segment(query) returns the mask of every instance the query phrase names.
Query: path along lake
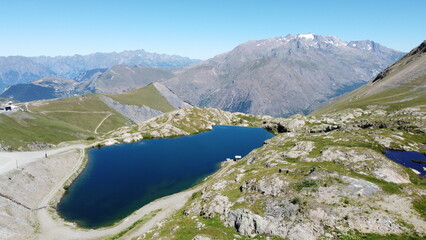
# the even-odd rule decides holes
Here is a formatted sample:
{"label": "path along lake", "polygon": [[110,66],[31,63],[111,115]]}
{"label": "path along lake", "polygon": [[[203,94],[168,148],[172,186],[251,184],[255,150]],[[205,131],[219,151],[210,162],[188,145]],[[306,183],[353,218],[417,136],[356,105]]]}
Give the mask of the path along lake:
{"label": "path along lake", "polygon": [[88,151],[89,160],[84,170],[70,186],[67,193],[63,196],[58,206],[58,213],[65,219],[76,223],[80,226],[88,228],[96,228],[110,225],[122,219],[153,200],[185,190],[199,183],[202,179],[218,170],[221,162],[228,158],[232,158],[236,155],[244,156],[254,149],[262,146],[265,140],[271,138],[272,134],[260,128],[225,126],[215,126],[212,131],[204,132],[196,135],[167,139],[154,139],[131,143],[126,143],[100,148],[93,148]]}

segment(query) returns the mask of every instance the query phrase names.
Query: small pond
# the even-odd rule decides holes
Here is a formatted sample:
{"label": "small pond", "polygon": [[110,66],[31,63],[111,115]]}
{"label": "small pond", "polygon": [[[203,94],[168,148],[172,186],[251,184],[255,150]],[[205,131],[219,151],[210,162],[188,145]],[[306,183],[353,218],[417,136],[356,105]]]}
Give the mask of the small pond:
{"label": "small pond", "polygon": [[416,169],[419,173],[420,171],[420,176],[425,177],[426,177],[426,157],[424,154],[417,152],[408,152],[391,150],[387,150],[385,155],[390,159],[408,168]]}
{"label": "small pond", "polygon": [[57,208],[59,214],[65,219],[76,223],[80,226],[90,228],[96,228],[110,225],[124,218],[136,210],[154,200],[189,188],[199,183],[202,179],[218,170],[221,162],[228,158],[232,158],[236,155],[244,156],[254,149],[262,146],[265,140],[271,138],[272,134],[263,129],[259,128],[224,126],[215,126],[212,131],[201,133],[196,135],[167,139],[154,139],[131,143],[124,143],[106,147],[90,149],[88,153],[89,160],[84,170],[69,188],[67,193],[63,196]]}

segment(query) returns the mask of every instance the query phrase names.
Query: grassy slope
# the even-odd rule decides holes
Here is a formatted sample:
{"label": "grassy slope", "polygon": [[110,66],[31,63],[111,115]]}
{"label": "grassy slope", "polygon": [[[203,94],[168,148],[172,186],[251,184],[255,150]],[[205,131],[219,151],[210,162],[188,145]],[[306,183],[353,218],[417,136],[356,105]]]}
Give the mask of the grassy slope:
{"label": "grassy slope", "polygon": [[144,105],[149,107],[155,109],[159,110],[163,112],[168,112],[176,109],[169,104],[167,100],[162,96],[154,86],[153,84],[148,85],[148,86],[123,93],[119,94],[109,95],[105,95],[123,104],[142,106]]}
{"label": "grassy slope", "polygon": [[[102,134],[127,124],[128,120],[124,117],[110,108],[100,100],[98,95],[88,95],[88,96],[68,98],[48,101],[36,102],[29,104],[29,110],[32,112],[18,112],[6,115],[0,113],[0,133],[0,144],[12,146],[15,149],[28,143],[37,142],[43,142],[55,144],[65,141],[83,139],[89,136],[94,136],[98,134]],[[95,130],[99,123],[109,114],[112,114],[103,123],[95,134]]]}
{"label": "grassy slope", "polygon": [[[424,89],[418,89],[410,87],[403,87],[388,89],[387,91],[383,91],[364,97],[360,98],[356,98],[358,94],[362,93],[369,86],[366,85],[355,91],[349,94],[342,99],[324,108],[319,110],[311,115],[320,115],[339,111],[343,110],[347,108],[361,108],[365,109],[368,105],[379,105],[387,107],[388,110],[397,110],[403,108],[417,106],[421,105],[426,103],[426,95]],[[425,83],[426,77],[423,77]]]}
{"label": "grassy slope", "polygon": [[0,144],[10,146],[14,149],[32,142],[46,142],[55,144],[64,141],[68,141],[77,139],[77,134],[82,134],[82,132],[77,130],[75,127],[69,124],[57,121],[52,121],[48,118],[44,116],[36,114],[29,114],[30,118],[23,117],[18,113],[8,115],[0,114]]}
{"label": "grassy slope", "polygon": [[[77,140],[106,133],[129,123],[128,119],[105,104],[101,99],[99,94],[92,94],[90,95],[35,102],[30,103],[28,107],[31,112],[18,112],[10,114],[0,114],[0,144],[10,146],[15,149],[28,143],[41,142],[55,144],[65,141]],[[145,106],[165,112],[175,110],[152,84],[148,86],[123,93],[107,96],[122,104]],[[101,121],[109,115],[99,128],[95,131]]]}
{"label": "grassy slope", "polygon": [[336,102],[312,114],[317,116],[350,108],[365,108],[372,105],[379,105],[389,110],[397,110],[403,108],[423,105],[426,101],[426,71],[424,66],[426,62],[426,54],[414,53],[415,49],[384,71],[385,76],[380,78],[376,82],[372,82],[348,94]]}

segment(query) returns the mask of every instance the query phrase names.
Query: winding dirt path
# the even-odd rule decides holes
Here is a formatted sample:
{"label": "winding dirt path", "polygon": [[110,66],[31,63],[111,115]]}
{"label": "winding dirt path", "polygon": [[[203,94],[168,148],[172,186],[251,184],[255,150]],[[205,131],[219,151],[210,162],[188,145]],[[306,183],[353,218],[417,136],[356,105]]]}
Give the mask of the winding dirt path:
{"label": "winding dirt path", "polygon": [[103,123],[106,119],[113,115],[114,114],[110,113],[106,116],[105,117],[102,121],[101,119],[101,121],[96,128],[94,132],[96,134],[98,134],[97,131],[99,128]]}

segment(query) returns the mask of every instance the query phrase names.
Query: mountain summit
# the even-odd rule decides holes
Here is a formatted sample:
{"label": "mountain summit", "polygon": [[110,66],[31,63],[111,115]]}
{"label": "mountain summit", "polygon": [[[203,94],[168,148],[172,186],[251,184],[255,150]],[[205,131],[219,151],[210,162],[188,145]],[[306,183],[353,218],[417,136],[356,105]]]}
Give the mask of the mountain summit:
{"label": "mountain summit", "polygon": [[309,33],[261,40],[249,41],[238,46],[231,51],[183,69],[173,78],[164,83],[179,96],[196,105],[210,107],[215,107],[230,111],[236,111],[255,114],[266,114],[276,116],[286,116],[300,112],[310,112],[313,106],[358,87],[366,83],[383,69],[402,57],[403,53],[385,47],[372,41],[358,41],[346,42],[334,36],[313,35]]}

